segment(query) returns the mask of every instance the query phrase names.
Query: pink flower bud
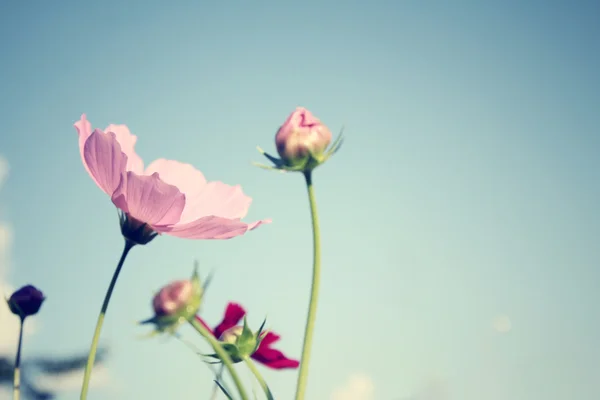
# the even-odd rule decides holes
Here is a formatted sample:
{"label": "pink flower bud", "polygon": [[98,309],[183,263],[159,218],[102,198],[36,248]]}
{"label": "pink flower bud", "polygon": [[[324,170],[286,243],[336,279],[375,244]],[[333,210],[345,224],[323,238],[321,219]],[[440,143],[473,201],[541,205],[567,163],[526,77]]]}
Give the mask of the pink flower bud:
{"label": "pink flower bud", "polygon": [[180,280],[171,283],[160,290],[155,296],[153,300],[153,306],[156,316],[172,316],[188,306],[194,299],[196,295],[192,281],[188,280]]}
{"label": "pink flower bud", "polygon": [[325,151],[329,145],[332,139],[332,135],[329,129],[316,118],[306,108],[298,107],[288,118],[278,131],[275,138],[276,146],[279,154],[287,166],[295,166],[304,165],[310,161],[315,160],[320,163]]}
{"label": "pink flower bud", "polygon": [[154,324],[155,330],[152,334],[167,332],[173,334],[181,324],[194,319],[199,310],[202,300],[204,289],[200,281],[197,270],[196,264],[191,279],[174,281],[159,290],[152,300],[152,307],[154,312],[154,316],[146,320],[140,321],[140,324]]}

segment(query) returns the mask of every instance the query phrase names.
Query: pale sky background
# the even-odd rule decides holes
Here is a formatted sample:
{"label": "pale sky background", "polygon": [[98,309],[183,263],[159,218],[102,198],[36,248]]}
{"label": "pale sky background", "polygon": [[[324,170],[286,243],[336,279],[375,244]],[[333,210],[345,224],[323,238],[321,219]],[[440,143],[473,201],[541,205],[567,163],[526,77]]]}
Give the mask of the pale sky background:
{"label": "pale sky background", "polygon": [[[197,257],[204,272],[217,271],[201,312],[211,325],[218,321],[227,301],[240,301],[249,311],[249,321],[256,329],[266,314],[270,328],[283,335],[278,347],[294,358],[300,355],[312,260],[308,206],[301,176],[270,173],[249,165],[261,160],[256,144],[272,152],[274,131],[297,105],[306,106],[335,132],[345,125],[346,143],[334,159],[315,173],[323,239],[323,281],[307,398],[311,400],[592,400],[600,398],[600,316],[600,215],[600,27],[598,2],[508,1],[503,2],[333,1],[278,2],[124,1],[108,0],[100,2],[0,2],[0,121],[0,153],[11,167],[0,197],[0,221],[11,227],[12,241],[6,281],[15,287],[29,282],[41,287],[48,298],[23,351],[61,354],[88,349],[100,305],[122,247],[115,209],[81,166],[73,124],[84,111],[95,128],[122,122],[138,137],[137,151],[147,163],[160,156],[192,163],[210,179],[241,185],[254,200],[247,221],[270,217],[274,223],[230,241],[194,241],[165,237],[132,251],[117,285],[101,339],[112,348],[109,386],[92,391],[89,400],[205,398],[212,387],[209,371],[194,354],[175,340],[139,339],[149,330],[134,323],[149,316],[151,295],[168,281],[188,277]],[[264,371],[278,399],[293,398],[296,371]],[[2,322],[2,344],[8,343],[11,330]],[[77,399],[77,390],[60,395],[60,399]],[[197,340],[192,330],[182,329],[188,339]]]}

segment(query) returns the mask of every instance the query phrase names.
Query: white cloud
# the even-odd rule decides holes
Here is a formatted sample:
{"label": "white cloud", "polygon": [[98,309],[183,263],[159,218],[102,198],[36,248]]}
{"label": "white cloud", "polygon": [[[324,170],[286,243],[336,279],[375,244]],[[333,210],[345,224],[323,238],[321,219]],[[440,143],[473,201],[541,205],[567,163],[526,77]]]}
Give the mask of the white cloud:
{"label": "white cloud", "polygon": [[10,249],[12,245],[12,230],[10,226],[6,223],[0,220],[0,282],[5,282],[8,272],[10,265],[9,266]]}
{"label": "white cloud", "polygon": [[[9,284],[8,279],[11,266],[11,252],[13,240],[13,232],[9,223],[0,220],[0,340],[0,356],[14,359],[18,342],[19,328],[19,318],[11,312],[4,298],[9,296],[15,288]],[[83,377],[83,370],[58,376],[41,375],[35,383],[41,389],[57,392],[76,390],[80,390]],[[106,386],[109,380],[108,370],[102,365],[98,365],[94,369],[90,384],[94,386]],[[6,160],[0,155],[0,191],[8,175],[9,166]],[[26,319],[24,336],[29,336],[37,330],[36,317]],[[7,400],[12,398],[12,388],[0,387],[0,400]],[[27,353],[25,349],[25,359]]]}
{"label": "white cloud", "polygon": [[372,380],[369,376],[362,374],[354,374],[341,386],[335,389],[330,398],[332,400],[374,400],[374,384]]}
{"label": "white cloud", "polygon": [[12,391],[13,390],[6,387],[0,387],[0,400],[12,400],[13,395]]}
{"label": "white cloud", "polygon": [[[43,390],[47,390],[53,392],[69,392],[82,390],[81,389],[83,378],[83,370],[57,376],[43,375],[36,381],[37,387]],[[97,365],[93,370],[92,377],[90,381],[90,387],[105,387],[109,382],[109,373],[107,368],[102,365]]]}
{"label": "white cloud", "polygon": [[403,400],[445,400],[449,399],[448,388],[446,382],[440,379],[429,379],[412,395]]}
{"label": "white cloud", "polygon": [[8,176],[9,170],[9,165],[7,161],[4,157],[0,156],[0,188],[2,187],[5,181]]}
{"label": "white cloud", "polygon": [[[8,223],[0,220],[0,298],[0,325],[2,328],[0,331],[0,354],[14,357],[16,347],[18,342],[19,326],[19,320],[16,316],[12,314],[4,299],[11,294],[14,288],[9,285],[7,280],[10,267],[10,255],[13,239],[13,235],[11,227]],[[9,169],[8,162],[0,155],[0,192],[2,189],[2,185],[7,178]],[[35,324],[33,320],[28,320],[25,326],[25,336],[29,335],[33,332]]]}
{"label": "white cloud", "polygon": [[510,317],[506,315],[497,315],[492,321],[492,326],[493,330],[499,333],[508,333],[512,328],[512,323]]}

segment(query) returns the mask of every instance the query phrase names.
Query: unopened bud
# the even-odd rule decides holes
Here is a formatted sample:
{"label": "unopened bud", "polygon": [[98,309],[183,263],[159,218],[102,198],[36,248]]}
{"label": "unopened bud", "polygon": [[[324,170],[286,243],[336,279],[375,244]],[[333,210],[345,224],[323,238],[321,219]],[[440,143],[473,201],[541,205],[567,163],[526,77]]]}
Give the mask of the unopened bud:
{"label": "unopened bud", "polygon": [[41,291],[32,285],[26,285],[13,293],[7,301],[10,309],[12,313],[18,316],[22,319],[24,319],[29,316],[37,314],[45,298]]}
{"label": "unopened bud", "polygon": [[167,331],[173,333],[183,323],[192,320],[198,312],[201,304],[202,296],[204,291],[199,279],[196,268],[191,279],[174,281],[160,289],[153,299],[152,304],[155,315],[151,318],[141,322],[141,324],[154,324],[157,332],[163,332]]}
{"label": "unopened bud", "polygon": [[232,344],[236,344],[237,341],[242,334],[243,330],[243,326],[235,326],[233,327],[228,329],[224,331],[221,335],[219,339],[222,342]]}
{"label": "unopened bud", "polygon": [[299,106],[288,118],[278,131],[275,138],[277,150],[282,159],[286,165],[291,167],[298,166],[306,166],[310,161],[320,163],[327,147],[330,144],[332,137],[330,130],[315,117],[314,117],[310,111]]}
{"label": "unopened bud", "polygon": [[340,147],[342,143],[341,133],[331,146],[332,136],[330,129],[303,107],[298,107],[287,119],[279,129],[275,137],[276,147],[281,159],[272,156],[258,148],[260,152],[273,163],[274,167],[257,164],[261,168],[288,171],[309,172],[329,159]]}
{"label": "unopened bud", "polygon": [[[219,338],[219,340],[222,344],[223,349],[227,352],[233,363],[237,363],[249,357],[256,352],[260,344],[266,333],[263,330],[266,320],[262,324],[257,333],[251,331],[247,324],[246,318],[244,316],[244,326],[234,326],[224,331]],[[207,356],[219,359],[218,355],[214,354],[211,354]]]}

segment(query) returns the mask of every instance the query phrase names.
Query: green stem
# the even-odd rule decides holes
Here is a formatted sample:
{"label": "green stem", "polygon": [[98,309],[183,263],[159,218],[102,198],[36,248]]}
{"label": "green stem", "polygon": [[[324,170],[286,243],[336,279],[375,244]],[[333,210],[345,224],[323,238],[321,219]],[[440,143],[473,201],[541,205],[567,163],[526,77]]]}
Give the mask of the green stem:
{"label": "green stem", "polygon": [[85,370],[82,388],[80,398],[80,400],[86,400],[93,366],[95,361],[101,331],[107,309],[116,283],[125,260],[129,252],[134,246],[136,243],[126,239],[123,251],[108,288],[98,317],[96,326]]}
{"label": "green stem", "polygon": [[312,180],[312,171],[305,171],[304,174],[306,182],[310,206],[313,232],[313,274],[309,307],[305,331],[304,340],[295,398],[297,400],[304,400],[308,378],[308,369],[315,323],[320,283],[321,261],[320,234],[317,207]]}
{"label": "green stem", "polygon": [[[212,367],[211,370],[212,370],[214,375],[215,375],[215,382],[211,396],[210,400],[216,400],[218,394],[219,388],[219,384],[216,382],[220,382],[227,392],[231,392],[230,391],[227,387],[226,383],[222,380],[222,374],[224,368],[222,364],[218,372],[215,373],[214,369]],[[211,367],[213,366],[209,364]]]}
{"label": "green stem", "polygon": [[[206,364],[211,371],[215,377],[215,383],[213,387],[213,391],[211,395],[210,400],[216,400],[218,394],[219,388],[217,381],[219,381],[221,385],[226,391],[230,392],[229,388],[228,388],[226,383],[221,380],[224,368],[223,364],[220,365],[218,372],[212,364],[206,363]],[[177,334],[174,336],[181,341],[186,346],[200,356],[202,354],[197,347],[188,340],[184,338]]]}
{"label": "green stem", "polygon": [[266,382],[260,373],[255,364],[251,361],[250,357],[246,357],[244,360],[251,371],[259,383],[263,390],[268,400],[274,400],[274,398]]}
{"label": "green stem", "polygon": [[234,367],[230,357],[217,340],[213,336],[200,322],[193,318],[189,322],[210,344],[213,349],[230,374],[233,380],[239,394],[242,400],[248,400],[248,397],[241,381]]}
{"label": "green stem", "polygon": [[23,334],[25,318],[21,317],[20,322],[20,330],[17,351],[15,362],[13,382],[13,400],[19,400],[20,396],[20,370],[21,354]]}

